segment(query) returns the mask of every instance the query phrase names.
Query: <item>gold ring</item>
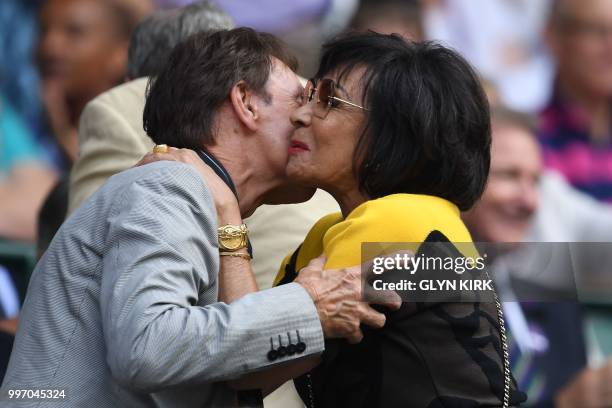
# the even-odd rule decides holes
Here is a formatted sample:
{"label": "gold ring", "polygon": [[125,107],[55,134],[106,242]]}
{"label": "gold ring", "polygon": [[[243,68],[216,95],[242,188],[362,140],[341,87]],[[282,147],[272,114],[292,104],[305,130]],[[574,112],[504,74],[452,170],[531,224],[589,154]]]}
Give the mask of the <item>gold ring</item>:
{"label": "gold ring", "polygon": [[153,149],[153,153],[167,153],[168,151],[168,146],[165,144],[161,144],[159,145],[155,145]]}

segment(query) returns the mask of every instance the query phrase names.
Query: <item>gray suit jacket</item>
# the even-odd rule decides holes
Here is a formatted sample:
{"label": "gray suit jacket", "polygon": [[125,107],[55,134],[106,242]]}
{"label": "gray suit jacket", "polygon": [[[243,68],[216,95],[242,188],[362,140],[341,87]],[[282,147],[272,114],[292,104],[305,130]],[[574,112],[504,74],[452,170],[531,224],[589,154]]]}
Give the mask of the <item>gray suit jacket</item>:
{"label": "gray suit jacket", "polygon": [[[276,363],[320,352],[324,349],[323,334],[315,307],[305,290],[296,283],[248,295],[229,305],[217,302],[218,253],[214,202],[204,182],[192,167],[176,162],[158,162],[123,172],[113,177],[65,222],[34,272],[29,286],[13,351],[1,392],[4,397],[9,389],[21,388],[66,389],[66,399],[61,406],[192,407],[225,407],[235,404],[235,393],[220,381],[258,370],[274,364],[266,358],[272,342],[277,349],[279,335],[286,347],[290,332],[293,344],[297,342],[297,331],[307,347],[303,353],[279,358]],[[36,399],[30,405],[47,406]],[[14,406],[28,406],[27,401]],[[57,401],[47,405],[57,407]]]}

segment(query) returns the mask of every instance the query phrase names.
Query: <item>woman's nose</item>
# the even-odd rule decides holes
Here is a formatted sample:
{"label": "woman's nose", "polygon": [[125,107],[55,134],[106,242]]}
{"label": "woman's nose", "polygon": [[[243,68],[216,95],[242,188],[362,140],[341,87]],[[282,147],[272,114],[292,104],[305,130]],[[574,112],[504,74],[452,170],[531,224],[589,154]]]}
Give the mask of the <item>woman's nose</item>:
{"label": "woman's nose", "polygon": [[296,127],[307,127],[311,125],[312,112],[311,103],[306,103],[293,111],[290,117],[291,123]]}

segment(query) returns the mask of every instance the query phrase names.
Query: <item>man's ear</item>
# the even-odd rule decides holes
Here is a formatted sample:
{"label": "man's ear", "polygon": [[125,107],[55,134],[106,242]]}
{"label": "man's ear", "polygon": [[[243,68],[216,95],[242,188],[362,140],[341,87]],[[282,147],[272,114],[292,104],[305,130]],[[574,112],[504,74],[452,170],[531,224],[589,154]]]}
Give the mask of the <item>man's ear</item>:
{"label": "man's ear", "polygon": [[230,92],[230,99],[232,107],[240,122],[250,130],[253,131],[257,130],[259,117],[258,114],[258,108],[257,104],[258,100],[253,93],[248,87],[245,81],[242,80],[233,86]]}

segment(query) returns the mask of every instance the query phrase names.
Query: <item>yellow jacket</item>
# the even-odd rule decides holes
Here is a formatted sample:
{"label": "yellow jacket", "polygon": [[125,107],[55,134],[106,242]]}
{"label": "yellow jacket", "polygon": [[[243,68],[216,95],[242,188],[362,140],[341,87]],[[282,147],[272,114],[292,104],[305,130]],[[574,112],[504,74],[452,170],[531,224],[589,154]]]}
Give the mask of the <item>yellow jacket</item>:
{"label": "yellow jacket", "polygon": [[[399,249],[409,249],[415,253],[418,249],[418,244],[423,242],[432,231],[439,231],[452,243],[471,243],[472,239],[460,216],[460,210],[452,203],[436,196],[409,194],[395,194],[366,202],[357,207],[344,219],[340,213],[329,214],[318,221],[309,232],[298,251],[295,267],[295,271],[299,271],[312,259],[324,253],[328,257],[324,269],[334,269],[358,265],[367,260],[361,258],[361,245],[366,242],[403,243],[401,247],[389,245],[384,248],[389,253]],[[294,279],[285,275],[287,265],[295,254],[291,254],[284,259],[274,285]],[[466,256],[477,256],[476,248],[463,245],[458,248]]]}

